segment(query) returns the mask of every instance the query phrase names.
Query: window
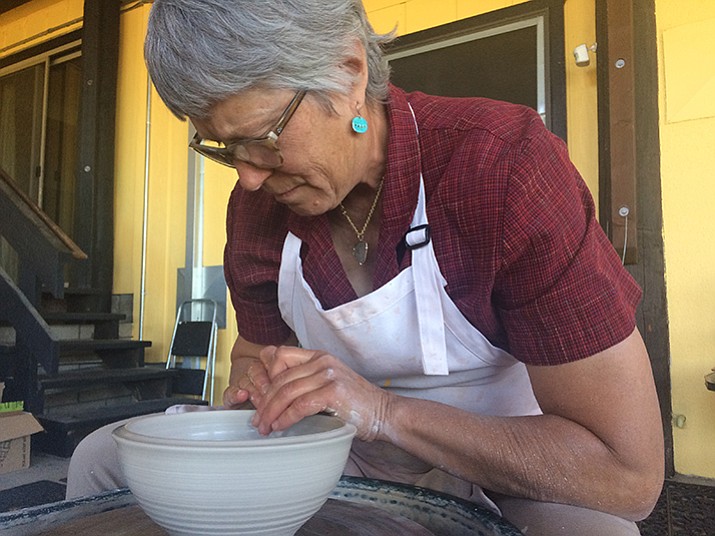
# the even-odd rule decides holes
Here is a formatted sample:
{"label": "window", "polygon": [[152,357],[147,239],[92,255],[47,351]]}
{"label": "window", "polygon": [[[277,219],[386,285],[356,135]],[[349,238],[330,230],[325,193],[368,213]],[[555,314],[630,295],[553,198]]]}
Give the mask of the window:
{"label": "window", "polygon": [[[75,176],[77,163],[78,123],[81,93],[82,71],[79,42],[74,42],[0,69],[0,165],[26,194],[35,202],[71,237],[73,233]],[[17,280],[18,267],[16,254],[5,240],[0,237],[0,264],[13,279]]]}
{"label": "window", "polygon": [[535,109],[553,132],[565,139],[565,77],[563,65],[563,7],[552,0],[533,1],[528,3],[510,7],[397,38],[387,52],[392,71],[391,80],[398,86],[408,91],[422,91],[429,94],[458,97],[480,96],[527,105]]}
{"label": "window", "polygon": [[74,176],[76,171],[77,145],[77,130],[81,92],[81,60],[77,43],[67,49],[48,53],[0,70],[0,165],[17,183],[22,190],[71,236],[72,232]]}

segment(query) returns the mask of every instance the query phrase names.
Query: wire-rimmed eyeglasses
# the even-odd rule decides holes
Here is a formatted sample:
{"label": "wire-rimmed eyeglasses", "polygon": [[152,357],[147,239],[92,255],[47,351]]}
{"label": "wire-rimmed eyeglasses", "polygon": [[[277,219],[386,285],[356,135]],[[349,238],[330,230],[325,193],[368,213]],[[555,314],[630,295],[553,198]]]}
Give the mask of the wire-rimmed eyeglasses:
{"label": "wire-rimmed eyeglasses", "polygon": [[306,90],[299,90],[295,95],[281,115],[276,125],[263,136],[256,138],[249,138],[236,140],[226,145],[216,142],[211,142],[200,137],[197,133],[189,144],[190,147],[200,154],[216,162],[233,168],[236,161],[241,161],[262,169],[274,169],[280,167],[283,163],[283,157],[276,142],[306,94]]}

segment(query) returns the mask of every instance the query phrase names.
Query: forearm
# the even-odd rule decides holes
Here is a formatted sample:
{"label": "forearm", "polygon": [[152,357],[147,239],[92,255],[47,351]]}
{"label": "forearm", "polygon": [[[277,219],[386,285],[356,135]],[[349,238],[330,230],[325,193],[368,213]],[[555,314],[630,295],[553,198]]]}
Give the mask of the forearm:
{"label": "forearm", "polygon": [[645,517],[652,507],[653,493],[649,487],[659,487],[659,475],[644,478],[644,468],[623,462],[616,453],[591,432],[575,422],[553,415],[514,417],[479,416],[429,401],[399,397],[390,397],[389,408],[378,439],[390,442],[436,467],[494,492],[542,501],[572,504],[603,511],[634,520]]}
{"label": "forearm", "polygon": [[387,441],[431,465],[495,492],[537,500],[567,503],[604,511],[632,520],[646,517],[659,496],[663,474],[663,437],[659,408],[648,360],[638,333],[634,332],[628,339],[594,356],[562,365],[528,368],[532,387],[544,416],[498,417],[478,415],[432,401],[400,397],[370,383],[335,357],[325,352],[288,347],[275,348],[260,355],[270,380],[258,399],[259,417],[256,423],[261,433],[286,429],[305,417],[329,407],[342,419],[358,427],[357,439]]}

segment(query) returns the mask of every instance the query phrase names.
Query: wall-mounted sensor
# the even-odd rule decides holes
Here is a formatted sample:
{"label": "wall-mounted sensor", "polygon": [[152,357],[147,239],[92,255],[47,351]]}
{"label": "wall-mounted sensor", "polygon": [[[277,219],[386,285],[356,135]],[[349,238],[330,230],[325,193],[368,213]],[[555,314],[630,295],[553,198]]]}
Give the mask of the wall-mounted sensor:
{"label": "wall-mounted sensor", "polygon": [[580,67],[585,67],[590,65],[590,57],[589,52],[596,52],[597,48],[597,44],[595,43],[589,46],[584,43],[579,45],[575,48],[573,52],[575,60],[576,65]]}

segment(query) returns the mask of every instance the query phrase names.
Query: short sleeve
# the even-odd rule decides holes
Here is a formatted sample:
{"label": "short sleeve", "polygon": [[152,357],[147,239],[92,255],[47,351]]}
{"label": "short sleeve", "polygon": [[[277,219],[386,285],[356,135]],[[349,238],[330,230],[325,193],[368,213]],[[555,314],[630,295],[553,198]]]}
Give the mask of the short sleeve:
{"label": "short sleeve", "polygon": [[237,185],[230,197],[227,214],[227,241],[224,252],[224,274],[236,315],[239,334],[245,339],[256,344],[282,344],[292,332],[282,319],[278,306],[277,284],[282,244],[285,234],[285,216],[281,208],[270,202],[270,197],[260,192],[245,192]]}
{"label": "short sleeve", "polygon": [[596,219],[594,202],[584,182],[569,159],[565,145],[544,128],[516,147],[505,201],[501,263],[495,283],[495,297],[512,354],[526,364],[553,365],[584,358],[604,350],[626,338],[635,328],[635,310],[641,296],[640,288],[625,269]]}

